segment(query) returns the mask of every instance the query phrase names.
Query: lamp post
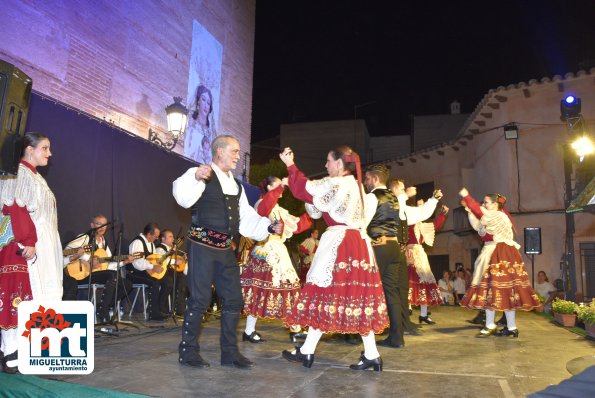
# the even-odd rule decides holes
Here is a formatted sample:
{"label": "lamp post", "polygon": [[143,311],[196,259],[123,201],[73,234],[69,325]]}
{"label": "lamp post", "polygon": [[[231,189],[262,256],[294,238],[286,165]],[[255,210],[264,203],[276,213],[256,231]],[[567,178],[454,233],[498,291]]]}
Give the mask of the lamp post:
{"label": "lamp post", "polygon": [[[575,229],[574,216],[573,212],[565,211],[565,225],[566,229],[565,252],[563,258],[564,269],[563,273],[564,287],[567,299],[574,301],[577,287],[574,242],[574,235]],[[575,138],[579,135],[585,138],[585,130],[584,121],[581,114],[581,99],[569,93],[565,98],[560,101],[561,120],[566,122],[568,131],[571,139]],[[584,152],[573,144],[565,143],[563,151],[565,190],[564,205],[566,210],[570,207],[573,197],[572,176],[574,169],[573,162],[577,154],[581,159],[590,152]]]}
{"label": "lamp post", "polygon": [[171,150],[176,146],[179,136],[185,132],[187,121],[188,109],[181,103],[182,99],[181,97],[174,97],[174,103],[166,107],[165,109],[167,117],[168,135],[163,139],[156,130],[149,129],[149,141],[159,145],[166,149]]}

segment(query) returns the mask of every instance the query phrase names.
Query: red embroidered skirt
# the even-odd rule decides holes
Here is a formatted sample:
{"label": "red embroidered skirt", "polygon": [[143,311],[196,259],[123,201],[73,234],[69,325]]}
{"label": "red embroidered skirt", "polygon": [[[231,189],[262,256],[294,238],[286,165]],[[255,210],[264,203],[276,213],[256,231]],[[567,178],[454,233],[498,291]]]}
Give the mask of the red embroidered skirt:
{"label": "red embroidered skirt", "polygon": [[377,266],[372,261],[365,242],[357,230],[346,230],[345,237],[337,249],[337,255],[332,274],[333,279],[329,287],[320,287],[309,282],[302,288],[298,301],[285,321],[287,326],[297,325],[308,326],[330,333],[343,333],[367,335],[371,331],[379,335],[389,324],[386,303],[380,276]]}
{"label": "red embroidered skirt", "polygon": [[294,281],[284,280],[277,286],[273,285],[272,267],[266,263],[266,258],[255,255],[254,251],[250,251],[247,260],[240,278],[244,300],[244,310],[247,315],[251,315],[258,318],[281,319],[285,319],[298,299],[300,292],[300,285],[299,280]]}
{"label": "red embroidered skirt", "polygon": [[412,264],[408,264],[409,283],[408,300],[411,305],[426,305],[430,306],[441,305],[443,301],[436,283],[425,283],[421,282],[414,265]]}
{"label": "red embroidered skirt", "polygon": [[528,277],[521,255],[517,249],[504,243],[498,243],[490,259],[489,266],[483,275],[479,285],[472,285],[468,290],[462,300],[460,305],[474,309],[486,309],[503,311],[508,310],[531,310],[541,305],[538,296],[531,286]]}
{"label": "red embroidered skirt", "polygon": [[32,300],[32,294],[31,290],[27,264],[23,257],[16,255],[16,251],[20,248],[12,241],[0,251],[0,329],[10,329],[18,327],[18,314],[17,310],[18,304],[22,301]]}

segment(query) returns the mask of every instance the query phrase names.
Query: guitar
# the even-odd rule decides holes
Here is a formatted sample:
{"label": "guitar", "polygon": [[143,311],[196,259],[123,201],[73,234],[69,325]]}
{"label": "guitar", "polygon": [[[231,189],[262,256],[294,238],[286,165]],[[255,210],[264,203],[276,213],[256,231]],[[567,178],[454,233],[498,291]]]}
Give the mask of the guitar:
{"label": "guitar", "polygon": [[[90,262],[78,259],[68,264],[66,267],[68,274],[76,280],[79,281],[89,276],[90,270]],[[94,272],[107,270],[110,262],[119,262],[128,260],[129,255],[111,256],[107,256],[107,252],[103,249],[99,248],[94,252],[93,257],[100,262],[100,266],[91,271]],[[141,251],[130,255],[135,259],[143,258],[145,256]]]}
{"label": "guitar", "polygon": [[76,254],[82,247],[86,253],[90,252],[92,246],[90,244],[77,248],[65,249],[63,251],[63,256],[68,256],[74,254]]}
{"label": "guitar", "polygon": [[[185,255],[186,254],[173,248],[167,252],[163,254],[152,254],[146,257],[146,258],[152,265],[162,267],[162,272],[157,272],[153,270],[147,270],[147,273],[152,277],[159,280],[163,278],[167,271],[168,266],[172,268],[177,272],[182,272],[186,266]],[[184,261],[181,261],[176,264],[170,264],[174,258],[173,254],[177,251],[176,259],[184,259]],[[183,239],[181,238],[175,241],[174,247],[178,247],[183,243]]]}

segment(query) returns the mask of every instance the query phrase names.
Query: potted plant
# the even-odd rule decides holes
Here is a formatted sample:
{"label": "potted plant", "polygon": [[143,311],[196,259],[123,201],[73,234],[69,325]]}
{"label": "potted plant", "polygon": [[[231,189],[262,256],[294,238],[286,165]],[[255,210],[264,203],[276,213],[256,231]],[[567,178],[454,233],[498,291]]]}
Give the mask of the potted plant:
{"label": "potted plant", "polygon": [[575,313],[577,306],[574,302],[560,299],[556,298],[552,303],[552,308],[556,321],[563,326],[574,326],[576,321],[576,315]]}
{"label": "potted plant", "polygon": [[577,309],[578,318],[585,324],[585,329],[591,338],[595,338],[595,298],[593,301],[588,305],[580,305]]}

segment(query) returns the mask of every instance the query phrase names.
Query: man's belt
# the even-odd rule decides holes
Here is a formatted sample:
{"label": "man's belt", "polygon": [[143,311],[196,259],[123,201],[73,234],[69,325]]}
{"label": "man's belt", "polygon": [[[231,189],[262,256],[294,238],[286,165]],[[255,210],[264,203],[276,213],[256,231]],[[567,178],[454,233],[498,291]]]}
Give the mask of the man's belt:
{"label": "man's belt", "polygon": [[208,246],[212,248],[223,250],[231,247],[233,238],[232,235],[219,232],[209,229],[205,227],[201,227],[190,225],[188,232],[188,238],[194,242]]}
{"label": "man's belt", "polygon": [[389,242],[395,241],[398,245],[399,244],[398,239],[397,237],[384,236],[380,236],[372,239],[372,246],[386,245]]}

